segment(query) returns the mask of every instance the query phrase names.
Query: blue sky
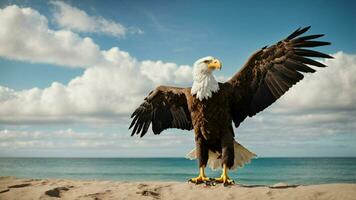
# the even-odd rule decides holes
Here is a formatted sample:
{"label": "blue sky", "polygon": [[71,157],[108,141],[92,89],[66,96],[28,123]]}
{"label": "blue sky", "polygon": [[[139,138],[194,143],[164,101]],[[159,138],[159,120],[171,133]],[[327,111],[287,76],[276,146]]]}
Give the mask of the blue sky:
{"label": "blue sky", "polygon": [[[109,1],[104,3],[100,1],[25,1],[1,1],[0,6],[3,18],[0,23],[10,26],[7,20],[13,20],[9,29],[15,26],[24,27],[23,23],[17,22],[15,13],[25,13],[27,8],[38,13],[25,16],[28,24],[40,22],[46,24],[42,32],[36,32],[35,26],[29,26],[27,35],[15,32],[9,36],[4,33],[0,41],[11,41],[0,52],[0,85],[4,88],[0,95],[0,129],[3,139],[1,156],[174,156],[184,156],[185,152],[194,146],[192,134],[171,130],[165,134],[141,140],[128,137],[127,125],[129,112],[135,107],[150,90],[158,84],[191,86],[191,82],[187,73],[193,62],[199,58],[208,55],[214,56],[223,61],[223,70],[214,74],[223,80],[235,73],[253,51],[282,39],[299,26],[312,25],[310,33],[326,33],[324,40],[332,42],[331,46],[324,47],[317,49],[330,54],[339,53],[336,61],[329,65],[346,67],[341,75],[337,69],[324,72],[314,78],[309,76],[306,82],[267,111],[245,123],[241,128],[241,141],[260,156],[356,156],[356,145],[354,109],[353,104],[356,98],[354,90],[348,86],[355,83],[355,78],[346,76],[353,70],[356,51],[356,5],[355,1],[274,1],[268,2],[252,1]],[[94,53],[86,55],[85,47],[77,51],[75,46],[61,49],[52,45],[59,53],[47,46],[47,52],[40,51],[46,43],[61,44],[76,39],[83,42],[87,36],[92,42],[88,49],[92,48]],[[74,35],[67,36],[62,40],[55,38],[38,42],[37,34],[46,34],[46,29],[55,32],[67,31]],[[320,94],[323,98],[316,108],[306,106],[315,104],[319,95],[311,91],[324,91],[331,86],[326,81],[336,82],[335,88]],[[130,77],[133,73],[143,73],[143,78],[135,77],[144,84],[136,86],[130,79],[123,81],[124,77]],[[79,82],[84,87],[77,90],[69,83],[78,77],[83,78]],[[111,57],[101,58],[101,51],[109,52],[113,47],[118,47]],[[15,43],[29,48],[18,53],[7,50],[17,47]],[[89,97],[90,104],[78,103],[74,97]],[[340,96],[336,103],[328,100],[327,94]],[[73,11],[66,22],[64,17],[56,19],[56,14],[68,16],[67,10]],[[87,135],[96,138],[100,143],[87,140],[80,135]],[[99,25],[92,27],[87,24],[85,20],[97,21]],[[84,12],[87,19],[79,20],[76,14]],[[108,27],[99,24],[104,20],[115,25]],[[111,141],[128,143],[128,146],[109,143]],[[305,94],[304,89],[308,89],[308,84],[316,87]],[[164,71],[167,76],[157,77],[153,75]],[[132,101],[122,98],[128,91]],[[126,75],[125,64],[133,66]],[[106,62],[90,60],[96,56]],[[299,106],[288,109],[292,102]],[[168,140],[176,140],[177,143],[172,142],[162,145]],[[42,107],[45,103],[56,108]],[[19,108],[12,111],[8,105]],[[124,27],[124,35],[120,31],[120,26]],[[291,120],[293,125],[287,124],[285,120]],[[83,91],[89,91],[88,94],[79,95]],[[91,44],[97,45],[98,51],[94,48]],[[55,135],[52,140],[47,135]],[[130,54],[123,56],[122,51]],[[48,21],[41,21],[40,16]],[[17,8],[9,9],[16,4]],[[303,97],[310,93],[311,97]],[[313,132],[305,136],[305,132]],[[279,151],[283,146],[283,154]]]}

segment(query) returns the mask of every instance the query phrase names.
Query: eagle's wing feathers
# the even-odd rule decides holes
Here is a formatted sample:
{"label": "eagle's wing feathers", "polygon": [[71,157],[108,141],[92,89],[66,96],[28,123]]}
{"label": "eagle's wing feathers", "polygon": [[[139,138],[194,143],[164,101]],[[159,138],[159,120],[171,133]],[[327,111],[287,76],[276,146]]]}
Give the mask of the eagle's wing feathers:
{"label": "eagle's wing feathers", "polygon": [[144,102],[135,110],[131,116],[133,119],[129,129],[133,128],[132,135],[136,134],[140,134],[141,137],[145,135],[147,132],[151,123],[152,123],[152,131],[156,134],[160,134],[164,130],[170,128],[176,128],[186,130],[192,130],[192,123],[190,113],[188,107],[186,96],[187,91],[191,91],[185,88],[181,88],[164,86],[159,86],[146,97]]}
{"label": "eagle's wing feathers", "polygon": [[333,57],[323,53],[302,48],[304,47],[316,47],[330,44],[329,42],[315,41],[311,40],[324,36],[322,34],[297,37],[307,31],[310,27],[299,28],[285,39],[269,47],[265,47],[259,50],[252,55],[241,70],[225,83],[231,86],[233,96],[231,105],[233,121],[236,127],[248,116],[252,116],[268,107],[305,76],[300,72],[309,73],[314,73],[315,71],[310,65],[318,67],[326,67],[325,65],[306,57],[329,58]]}

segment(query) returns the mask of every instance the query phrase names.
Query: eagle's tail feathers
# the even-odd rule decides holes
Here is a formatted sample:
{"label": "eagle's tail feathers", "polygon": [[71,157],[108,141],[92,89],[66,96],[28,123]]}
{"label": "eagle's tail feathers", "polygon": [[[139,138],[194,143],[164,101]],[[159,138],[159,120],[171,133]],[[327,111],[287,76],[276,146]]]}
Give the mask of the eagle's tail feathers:
{"label": "eagle's tail feathers", "polygon": [[189,152],[186,156],[186,158],[192,160],[196,159],[196,148],[195,148]]}
{"label": "eagle's tail feathers", "polygon": [[[234,165],[229,169],[233,170],[237,168],[238,167],[243,167],[245,163],[246,164],[250,162],[251,160],[252,159],[257,157],[257,155],[253,153],[240,144],[238,142],[234,141],[234,154],[235,156],[234,161]],[[209,150],[209,157],[208,161],[207,166],[214,170],[218,169],[222,167],[222,161],[221,156],[218,152],[214,152]],[[195,148],[187,154],[186,157],[187,158],[191,160],[196,159],[196,150]]]}

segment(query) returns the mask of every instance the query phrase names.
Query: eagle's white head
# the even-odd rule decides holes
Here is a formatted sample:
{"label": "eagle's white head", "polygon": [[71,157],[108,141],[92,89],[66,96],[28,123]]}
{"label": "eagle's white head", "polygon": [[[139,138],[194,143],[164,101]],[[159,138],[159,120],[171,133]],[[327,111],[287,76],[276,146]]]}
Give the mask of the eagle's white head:
{"label": "eagle's white head", "polygon": [[218,69],[220,70],[222,66],[221,62],[217,59],[211,56],[201,58],[194,63],[193,76],[194,82],[191,90],[191,94],[194,95],[201,101],[204,99],[207,99],[211,97],[213,93],[218,91],[219,87],[218,83],[212,73],[214,70]]}

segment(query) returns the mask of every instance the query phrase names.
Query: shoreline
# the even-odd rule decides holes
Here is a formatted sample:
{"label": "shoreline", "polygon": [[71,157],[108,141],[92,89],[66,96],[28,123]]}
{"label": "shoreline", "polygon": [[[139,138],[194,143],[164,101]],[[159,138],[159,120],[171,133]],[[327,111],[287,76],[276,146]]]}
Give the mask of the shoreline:
{"label": "shoreline", "polygon": [[12,177],[0,177],[0,199],[101,199],[244,199],[248,200],[257,199],[272,199],[276,200],[289,199],[325,199],[334,200],[332,199],[354,200],[356,195],[356,183],[339,183],[315,185],[289,185],[281,183],[270,186],[266,185],[240,185],[238,184],[226,187],[220,184],[213,186],[208,186],[204,184],[197,185],[189,183],[181,182],[146,181],[140,182],[93,180],[48,179],[28,179]]}

